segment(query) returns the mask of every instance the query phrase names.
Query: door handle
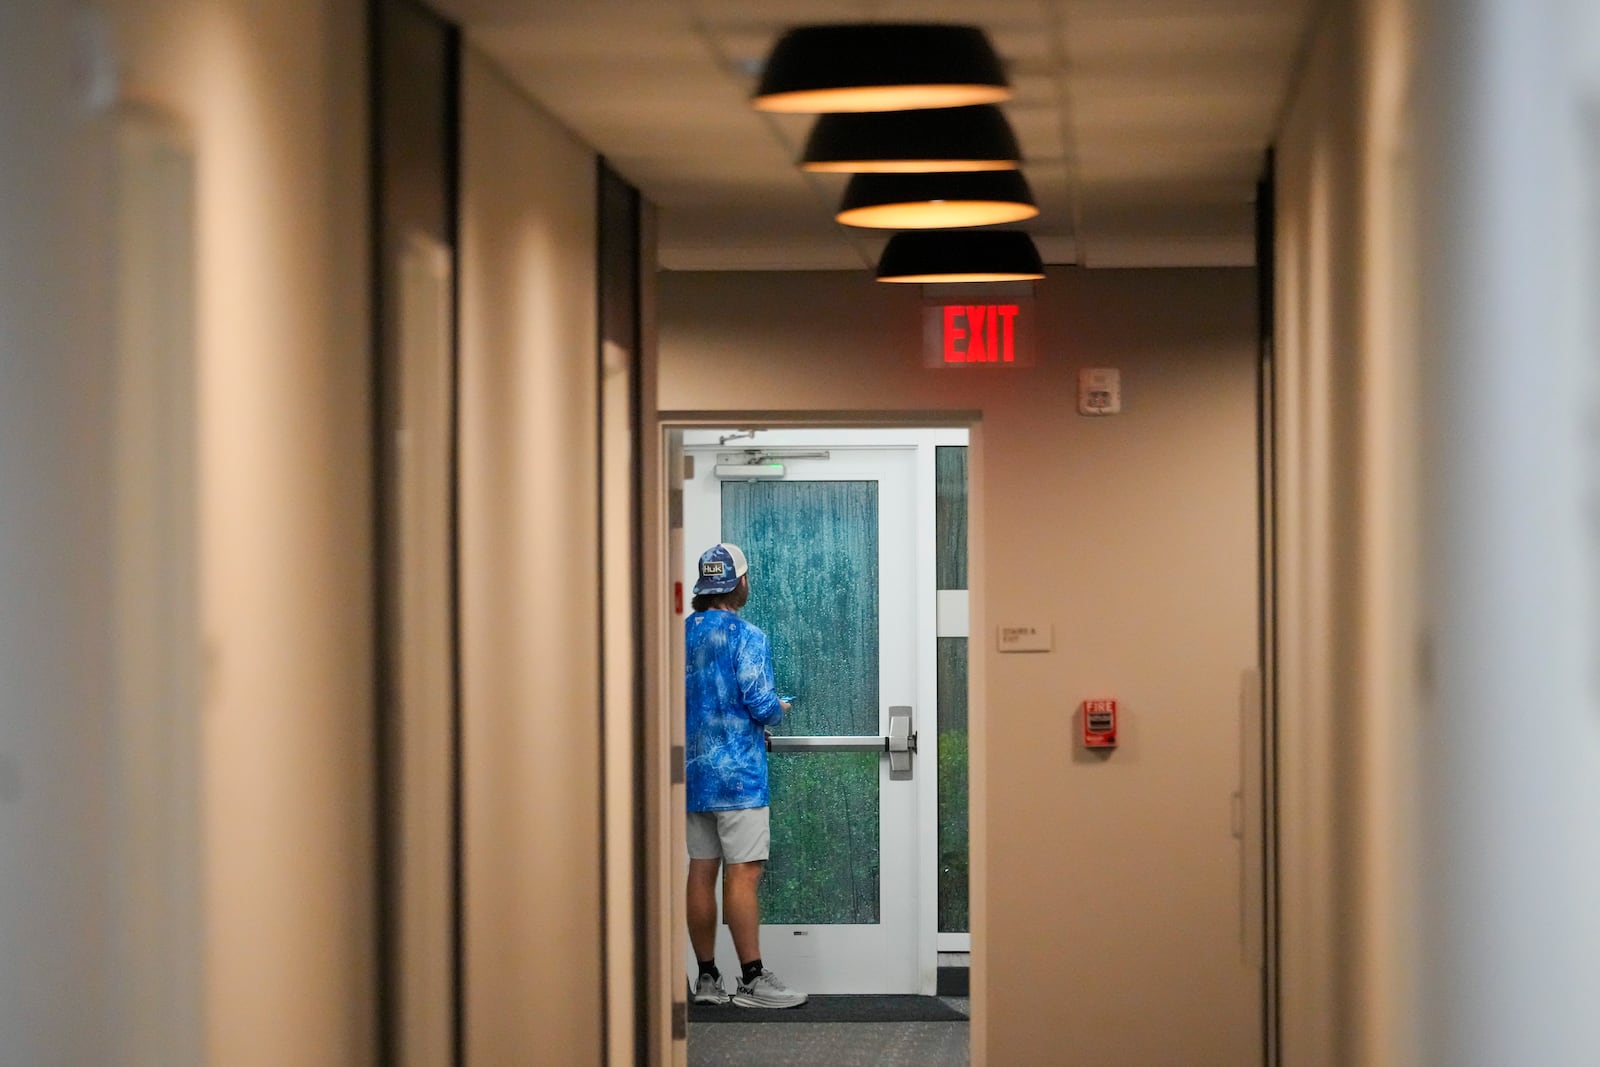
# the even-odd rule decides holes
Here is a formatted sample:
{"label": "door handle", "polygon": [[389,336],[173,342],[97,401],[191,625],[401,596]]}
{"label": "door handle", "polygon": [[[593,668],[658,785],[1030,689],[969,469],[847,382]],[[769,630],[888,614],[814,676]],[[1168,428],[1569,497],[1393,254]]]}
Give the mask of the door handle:
{"label": "door handle", "polygon": [[861,735],[807,735],[803,736],[770,736],[767,740],[768,751],[832,752],[859,751],[887,752],[889,739],[885,736]]}
{"label": "door handle", "polygon": [[913,775],[913,755],[917,750],[917,735],[913,727],[913,709],[909,706],[892,706],[889,710],[889,732],[885,735],[855,735],[769,736],[766,743],[769,751],[805,752],[838,751],[869,751],[889,754],[891,780],[910,780]]}

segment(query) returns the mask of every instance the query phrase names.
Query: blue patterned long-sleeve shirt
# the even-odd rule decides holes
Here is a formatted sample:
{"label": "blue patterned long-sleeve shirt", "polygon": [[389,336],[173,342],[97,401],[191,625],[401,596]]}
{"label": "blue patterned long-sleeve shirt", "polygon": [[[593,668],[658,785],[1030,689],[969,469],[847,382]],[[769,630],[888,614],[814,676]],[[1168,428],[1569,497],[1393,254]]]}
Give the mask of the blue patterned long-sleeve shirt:
{"label": "blue patterned long-sleeve shirt", "polygon": [[719,811],[761,807],[769,804],[765,727],[780,721],[784,710],[774,686],[772,661],[766,634],[731,611],[715,610],[691,614],[686,620],[686,767],[687,811]]}

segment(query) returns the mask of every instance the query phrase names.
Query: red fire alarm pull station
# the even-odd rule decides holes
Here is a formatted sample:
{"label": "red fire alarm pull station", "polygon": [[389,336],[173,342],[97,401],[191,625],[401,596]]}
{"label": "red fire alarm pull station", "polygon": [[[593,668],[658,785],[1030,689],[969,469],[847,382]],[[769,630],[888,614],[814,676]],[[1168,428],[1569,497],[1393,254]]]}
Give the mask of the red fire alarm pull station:
{"label": "red fire alarm pull station", "polygon": [[1117,744],[1117,701],[1113,699],[1088,699],[1082,705],[1083,740],[1086,748],[1095,749],[1115,748]]}

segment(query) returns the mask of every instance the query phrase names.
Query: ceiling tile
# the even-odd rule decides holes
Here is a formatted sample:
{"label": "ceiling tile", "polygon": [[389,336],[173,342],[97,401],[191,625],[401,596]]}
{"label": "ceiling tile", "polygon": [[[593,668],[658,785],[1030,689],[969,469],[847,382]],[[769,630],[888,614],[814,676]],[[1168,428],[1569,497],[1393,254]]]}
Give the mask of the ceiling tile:
{"label": "ceiling tile", "polygon": [[1005,108],[1024,148],[1026,172],[1042,214],[1019,228],[1032,232],[1051,262],[1128,265],[1169,257],[1183,264],[1238,256],[1251,216],[1248,204],[1314,8],[1314,0],[984,0],[623,0],[438,0],[437,7],[470,27],[470,39],[545,109],[608,159],[661,210],[661,262],[676,269],[773,269],[783,266],[854,269],[873,261],[885,235],[838,226],[831,217],[845,178],[801,175],[792,163],[810,130],[813,117],[763,115],[747,106],[760,66],[777,35],[794,25],[879,19],[978,23],[990,32],[1017,92]]}

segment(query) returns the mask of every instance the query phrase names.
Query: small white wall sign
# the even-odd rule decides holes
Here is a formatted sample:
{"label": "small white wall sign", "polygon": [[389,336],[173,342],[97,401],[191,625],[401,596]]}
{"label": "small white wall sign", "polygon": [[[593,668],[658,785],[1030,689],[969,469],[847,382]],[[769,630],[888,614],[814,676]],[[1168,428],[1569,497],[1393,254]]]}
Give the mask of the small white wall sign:
{"label": "small white wall sign", "polygon": [[1053,624],[1025,624],[1003,625],[997,627],[998,651],[1004,653],[1031,652],[1048,652],[1053,650]]}

